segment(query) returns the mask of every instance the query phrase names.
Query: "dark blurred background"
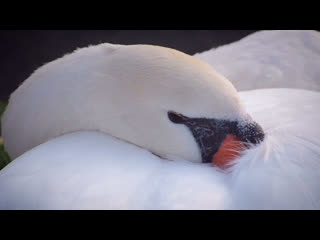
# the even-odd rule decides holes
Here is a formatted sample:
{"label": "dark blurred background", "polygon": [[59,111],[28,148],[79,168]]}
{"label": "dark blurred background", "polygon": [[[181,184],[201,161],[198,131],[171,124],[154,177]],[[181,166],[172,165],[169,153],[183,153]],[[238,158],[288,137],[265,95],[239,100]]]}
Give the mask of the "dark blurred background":
{"label": "dark blurred background", "polygon": [[64,54],[69,53],[78,48],[101,43],[106,42],[118,44],[150,44],[170,47],[192,55],[218,46],[236,41],[256,31],[257,30],[0,30],[0,101],[6,102],[13,91],[39,67],[46,63],[63,56]]}

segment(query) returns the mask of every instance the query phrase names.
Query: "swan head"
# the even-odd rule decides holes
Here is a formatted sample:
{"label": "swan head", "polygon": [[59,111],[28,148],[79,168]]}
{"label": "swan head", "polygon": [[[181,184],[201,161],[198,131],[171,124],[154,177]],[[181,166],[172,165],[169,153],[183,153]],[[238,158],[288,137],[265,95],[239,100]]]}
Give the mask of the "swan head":
{"label": "swan head", "polygon": [[240,102],[237,91],[229,81],[204,62],[186,54],[169,48],[147,45],[122,45],[102,44],[81,49],[43,66],[34,73],[12,94],[2,123],[6,149],[13,158],[50,139],[67,133],[84,130],[100,131],[148,150],[161,157],[168,159],[183,159],[196,162],[211,162],[227,141],[255,144],[263,140],[263,129],[251,119]]}

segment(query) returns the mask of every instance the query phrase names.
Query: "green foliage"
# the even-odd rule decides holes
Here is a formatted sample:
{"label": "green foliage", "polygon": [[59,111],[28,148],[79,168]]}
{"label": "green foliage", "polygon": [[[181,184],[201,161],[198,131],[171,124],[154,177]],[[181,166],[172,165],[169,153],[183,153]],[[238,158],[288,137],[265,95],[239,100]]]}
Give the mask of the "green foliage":
{"label": "green foliage", "polygon": [[0,170],[5,167],[5,166],[11,162],[11,160],[9,156],[4,149],[3,143],[0,142]]}
{"label": "green foliage", "polygon": [[4,112],[6,108],[7,104],[4,103],[0,101],[0,121],[2,116],[2,115]]}
{"label": "green foliage", "polygon": [[[3,141],[3,140],[0,136],[0,170],[5,167],[5,166],[11,162],[11,160],[9,156],[5,150],[4,148]],[[4,103],[0,101],[0,122],[1,122],[1,118],[6,108],[7,104]],[[0,125],[1,128],[1,123]]]}

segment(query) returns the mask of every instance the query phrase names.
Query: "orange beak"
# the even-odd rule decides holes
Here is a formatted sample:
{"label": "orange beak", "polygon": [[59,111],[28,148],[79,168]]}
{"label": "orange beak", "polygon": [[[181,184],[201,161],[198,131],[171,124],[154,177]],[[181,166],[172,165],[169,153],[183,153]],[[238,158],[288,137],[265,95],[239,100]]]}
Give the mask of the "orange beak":
{"label": "orange beak", "polygon": [[225,139],[222,143],[218,151],[214,156],[212,160],[212,164],[223,169],[227,169],[228,167],[232,166],[231,162],[239,156],[241,152],[242,151],[246,149],[245,145],[235,136],[230,134],[228,134]]}

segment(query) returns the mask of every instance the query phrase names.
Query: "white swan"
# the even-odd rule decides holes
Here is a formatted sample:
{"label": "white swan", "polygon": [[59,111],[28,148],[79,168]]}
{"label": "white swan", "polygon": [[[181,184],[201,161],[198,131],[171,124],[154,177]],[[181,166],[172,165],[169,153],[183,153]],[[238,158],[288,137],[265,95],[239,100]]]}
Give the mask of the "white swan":
{"label": "white swan", "polygon": [[[320,116],[315,110],[320,99],[320,94],[312,91],[282,89],[274,90],[259,90],[240,93],[240,99],[229,81],[204,64],[176,51],[145,46],[138,46],[139,51],[133,52],[140,57],[128,62],[128,54],[134,47],[103,45],[85,49],[42,67],[13,94],[3,122],[6,146],[12,156],[18,156],[24,152],[0,173],[0,208],[5,209],[198,209],[320,209],[320,193],[318,181],[320,173],[320,144],[317,126]],[[200,162],[203,157],[203,152],[194,132],[187,125],[172,123],[181,121],[181,115],[167,116],[168,111],[178,112],[193,120],[200,118],[240,122],[237,127],[241,129],[248,127],[254,138],[261,138],[260,129],[247,114],[245,109],[264,129],[267,134],[264,141],[248,150],[226,172],[207,164],[190,162]],[[113,64],[117,57],[113,58],[109,68],[105,68],[103,56],[113,54],[124,48],[129,49],[119,61],[126,65]],[[106,86],[101,80],[116,75],[117,80]],[[156,81],[145,81],[137,86],[129,81],[148,78]],[[153,155],[146,149],[165,158],[190,160],[167,161]],[[91,72],[70,66],[98,67]],[[107,91],[115,100],[111,104],[103,90]],[[122,89],[131,89],[134,94],[125,96]],[[20,115],[25,110],[30,109],[26,116]],[[127,105],[135,103],[139,100],[134,108]],[[104,104],[109,112],[104,110],[100,104]],[[132,114],[123,116],[127,110]],[[136,144],[140,147],[127,143],[122,140]],[[114,135],[116,139],[103,133]],[[84,56],[84,62],[78,56]]]}

